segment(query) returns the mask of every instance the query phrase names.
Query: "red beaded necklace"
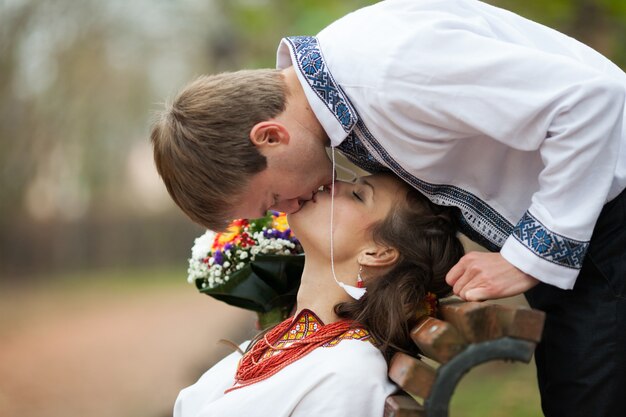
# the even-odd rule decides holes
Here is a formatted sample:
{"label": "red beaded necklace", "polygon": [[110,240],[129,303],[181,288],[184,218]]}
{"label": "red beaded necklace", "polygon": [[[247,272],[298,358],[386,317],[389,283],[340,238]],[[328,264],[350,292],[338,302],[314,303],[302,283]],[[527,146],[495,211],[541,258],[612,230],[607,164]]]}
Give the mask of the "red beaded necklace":
{"label": "red beaded necklace", "polygon": [[[297,319],[289,318],[273,328],[248,351],[241,358],[235,377],[235,385],[224,392],[226,393],[247,386],[268,378],[287,366],[319,347],[341,335],[354,326],[354,321],[342,320],[326,325],[321,325],[318,330],[285,346],[276,346],[276,344],[291,327]],[[264,354],[269,350],[276,351],[283,351],[279,354],[274,354],[268,357]]]}

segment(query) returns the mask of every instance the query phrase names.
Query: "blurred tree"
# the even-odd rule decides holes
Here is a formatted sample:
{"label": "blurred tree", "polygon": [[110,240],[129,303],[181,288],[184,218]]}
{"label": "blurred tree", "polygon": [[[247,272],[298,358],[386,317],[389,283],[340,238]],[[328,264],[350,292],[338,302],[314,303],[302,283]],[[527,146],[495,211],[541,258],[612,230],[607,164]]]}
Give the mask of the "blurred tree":
{"label": "blurred tree", "polygon": [[[0,2],[0,272],[31,269],[38,263],[47,268],[46,259],[62,253],[57,263],[78,263],[100,258],[102,248],[121,248],[131,231],[115,227],[111,220],[97,220],[129,217],[140,196],[130,187],[129,174],[138,174],[128,166],[143,159],[134,157],[136,149],[149,150],[147,135],[150,113],[156,103],[193,75],[207,70],[209,56],[205,52],[208,34],[206,22],[211,20],[212,6],[204,2],[184,2],[136,0],[132,2],[87,0],[77,2],[70,0],[14,0]],[[100,240],[104,235],[90,236],[76,233],[77,222],[113,224],[109,229],[122,232],[106,241],[90,246],[86,239]],[[93,246],[95,251],[81,261],[72,257]],[[67,227],[51,227],[50,222],[67,223]],[[154,169],[149,162],[146,167],[157,181]],[[84,230],[100,230],[96,226],[85,224]],[[150,245],[137,241],[137,246],[146,248]],[[117,264],[112,256],[107,263]],[[75,248],[66,247],[71,241]]]}
{"label": "blurred tree", "polygon": [[626,1],[621,0],[489,0],[487,2],[513,11],[521,15],[561,31],[594,48],[611,59],[622,68],[626,68],[626,45],[623,41],[626,37]]}
{"label": "blurred tree", "polygon": [[341,1],[329,0],[216,0],[222,13],[226,20],[221,25],[238,28],[232,35],[237,37],[237,44],[241,47],[240,52],[243,56],[244,65],[251,67],[274,67],[276,49],[281,38],[293,35],[313,35],[332,22],[350,12],[362,7],[376,3],[376,0],[345,0]]}
{"label": "blurred tree", "polygon": [[88,210],[124,206],[126,196],[123,189],[126,157],[134,143],[146,140],[147,120],[152,103],[191,76],[206,69],[208,56],[203,53],[207,32],[199,19],[208,17],[210,10],[204,6],[192,7],[166,1],[105,2],[60,0],[45,2],[25,0],[0,3],[0,69],[0,174],[0,217],[20,216],[26,210],[37,217],[76,218]]}

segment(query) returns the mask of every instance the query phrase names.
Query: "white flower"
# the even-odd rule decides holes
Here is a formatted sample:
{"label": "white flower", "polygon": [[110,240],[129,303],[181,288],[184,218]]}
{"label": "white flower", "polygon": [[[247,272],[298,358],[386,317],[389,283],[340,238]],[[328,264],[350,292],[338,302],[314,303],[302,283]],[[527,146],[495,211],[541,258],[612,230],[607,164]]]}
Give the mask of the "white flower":
{"label": "white flower", "polygon": [[205,278],[208,272],[208,268],[206,264],[200,260],[189,258],[189,266],[187,271],[188,275],[187,279],[189,283],[194,283],[197,279],[201,279]]}
{"label": "white flower", "polygon": [[225,261],[223,265],[224,268],[226,268],[230,267],[231,264],[229,263],[231,262]]}
{"label": "white flower", "polygon": [[239,256],[240,259],[242,260],[248,258],[248,252],[244,251],[242,251]]}
{"label": "white flower", "polygon": [[207,256],[211,249],[216,233],[212,231],[208,230],[202,235],[194,240],[194,245],[192,248],[192,258],[197,259],[201,259]]}

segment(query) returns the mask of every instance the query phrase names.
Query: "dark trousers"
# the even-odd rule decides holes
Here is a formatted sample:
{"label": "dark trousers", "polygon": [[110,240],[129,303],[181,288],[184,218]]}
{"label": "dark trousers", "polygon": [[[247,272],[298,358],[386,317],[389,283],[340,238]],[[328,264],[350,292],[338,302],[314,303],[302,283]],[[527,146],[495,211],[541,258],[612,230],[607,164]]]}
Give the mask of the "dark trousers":
{"label": "dark trousers", "polygon": [[626,417],[626,190],[617,197],[606,204],[597,222],[584,263],[573,290],[562,290],[552,286],[540,284],[525,294],[530,306],[547,312],[543,340],[538,346],[535,354],[543,413],[548,417]]}

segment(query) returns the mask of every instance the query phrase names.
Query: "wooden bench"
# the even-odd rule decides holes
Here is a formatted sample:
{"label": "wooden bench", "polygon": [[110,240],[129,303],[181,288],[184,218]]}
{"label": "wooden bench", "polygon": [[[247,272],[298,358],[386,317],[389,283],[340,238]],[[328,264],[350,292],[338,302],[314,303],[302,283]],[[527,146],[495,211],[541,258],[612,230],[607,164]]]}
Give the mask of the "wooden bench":
{"label": "wooden bench", "polygon": [[[417,358],[398,352],[392,359],[389,369],[389,377],[405,392],[387,397],[385,407],[384,417],[448,417],[450,400],[457,385],[463,376],[474,367],[483,363],[496,360],[530,362],[536,346],[542,335],[545,313],[522,306],[509,306],[480,302],[465,302],[456,297],[441,300],[438,318],[424,317],[412,331],[412,338],[419,348],[423,355],[436,363],[431,365],[421,358]],[[422,399],[421,403],[414,398]]]}

